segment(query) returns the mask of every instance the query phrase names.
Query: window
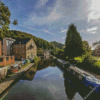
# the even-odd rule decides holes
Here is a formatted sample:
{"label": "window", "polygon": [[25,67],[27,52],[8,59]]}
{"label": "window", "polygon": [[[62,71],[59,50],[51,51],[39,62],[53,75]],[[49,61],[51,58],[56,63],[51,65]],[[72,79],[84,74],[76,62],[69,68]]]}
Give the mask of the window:
{"label": "window", "polygon": [[22,45],[22,48],[24,48],[24,45]]}
{"label": "window", "polygon": [[9,40],[6,40],[7,47],[9,44]]}
{"label": "window", "polygon": [[9,57],[6,57],[6,61],[10,60],[9,59]]}
{"label": "window", "polygon": [[3,58],[0,58],[0,62],[3,62]]}
{"label": "window", "polygon": [[21,46],[18,47],[21,48]]}

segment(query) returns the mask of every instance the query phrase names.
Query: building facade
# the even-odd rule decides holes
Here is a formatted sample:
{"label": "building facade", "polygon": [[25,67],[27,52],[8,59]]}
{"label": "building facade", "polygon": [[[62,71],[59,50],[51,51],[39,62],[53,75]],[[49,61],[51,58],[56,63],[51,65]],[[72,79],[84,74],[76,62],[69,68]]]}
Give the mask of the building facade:
{"label": "building facade", "polygon": [[98,44],[95,48],[93,52],[93,55],[96,56],[100,56],[100,44]]}
{"label": "building facade", "polygon": [[2,42],[3,42],[2,45],[2,54],[6,56],[12,55],[12,44],[14,43],[15,39],[9,38],[4,38]]}
{"label": "building facade", "polygon": [[30,39],[26,40],[19,40],[14,42],[13,47],[13,54],[14,54],[16,59],[23,59],[21,58],[26,59],[30,59],[35,57],[36,55],[37,57],[37,47],[34,41],[32,40],[34,39]]}
{"label": "building facade", "polygon": [[0,66],[6,66],[8,64],[14,63],[15,62],[15,58],[12,54],[12,43],[16,40],[9,38],[4,38],[3,41],[0,41]]}

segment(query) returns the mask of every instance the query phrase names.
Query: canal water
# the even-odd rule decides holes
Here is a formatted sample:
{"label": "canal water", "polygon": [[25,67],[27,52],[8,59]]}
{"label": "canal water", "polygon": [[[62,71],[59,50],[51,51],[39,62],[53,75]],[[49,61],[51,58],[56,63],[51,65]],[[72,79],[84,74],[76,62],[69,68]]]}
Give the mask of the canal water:
{"label": "canal water", "polygon": [[83,100],[83,99],[77,91],[73,86],[67,79],[64,75],[64,72],[58,67],[57,66],[54,61],[50,60],[44,60],[42,59],[40,63],[37,65],[33,66],[30,70],[26,72],[24,76],[22,76],[20,80],[10,89],[2,99],[3,100]]}

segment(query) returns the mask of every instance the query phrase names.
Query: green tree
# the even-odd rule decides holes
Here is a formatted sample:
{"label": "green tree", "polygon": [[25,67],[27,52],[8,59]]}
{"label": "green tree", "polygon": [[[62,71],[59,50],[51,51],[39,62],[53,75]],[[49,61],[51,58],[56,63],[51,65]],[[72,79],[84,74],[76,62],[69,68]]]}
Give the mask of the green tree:
{"label": "green tree", "polygon": [[84,52],[89,52],[87,53],[91,52],[91,47],[89,45],[88,41],[82,41],[84,50],[86,51]]}
{"label": "green tree", "polygon": [[[4,30],[8,30],[9,29],[10,19],[11,14],[8,7],[6,6],[5,5],[2,1],[0,4],[0,29]],[[17,25],[18,25],[18,22],[16,18],[12,23],[12,24]]]}
{"label": "green tree", "polygon": [[6,6],[5,5],[5,4],[1,2],[0,9],[0,29],[7,30],[9,28],[10,20],[10,16],[11,14],[8,7]]}
{"label": "green tree", "polygon": [[18,25],[18,22],[16,18],[13,22],[13,25]]}
{"label": "green tree", "polygon": [[71,24],[70,23],[69,28],[67,32],[67,35],[65,41],[65,56],[68,56],[68,58],[74,59],[74,57],[79,56],[83,53],[83,49],[82,40],[80,35],[77,30],[76,26],[73,25],[75,24]]}

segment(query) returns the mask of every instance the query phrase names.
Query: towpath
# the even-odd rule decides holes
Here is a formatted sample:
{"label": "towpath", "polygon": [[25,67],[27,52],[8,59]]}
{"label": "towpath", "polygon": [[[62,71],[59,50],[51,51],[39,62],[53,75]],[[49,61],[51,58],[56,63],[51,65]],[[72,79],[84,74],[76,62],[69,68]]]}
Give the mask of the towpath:
{"label": "towpath", "polygon": [[0,83],[0,94],[10,86],[19,76],[30,68],[35,64],[33,63],[30,64],[26,67],[15,73],[9,78],[4,81],[5,82]]}

